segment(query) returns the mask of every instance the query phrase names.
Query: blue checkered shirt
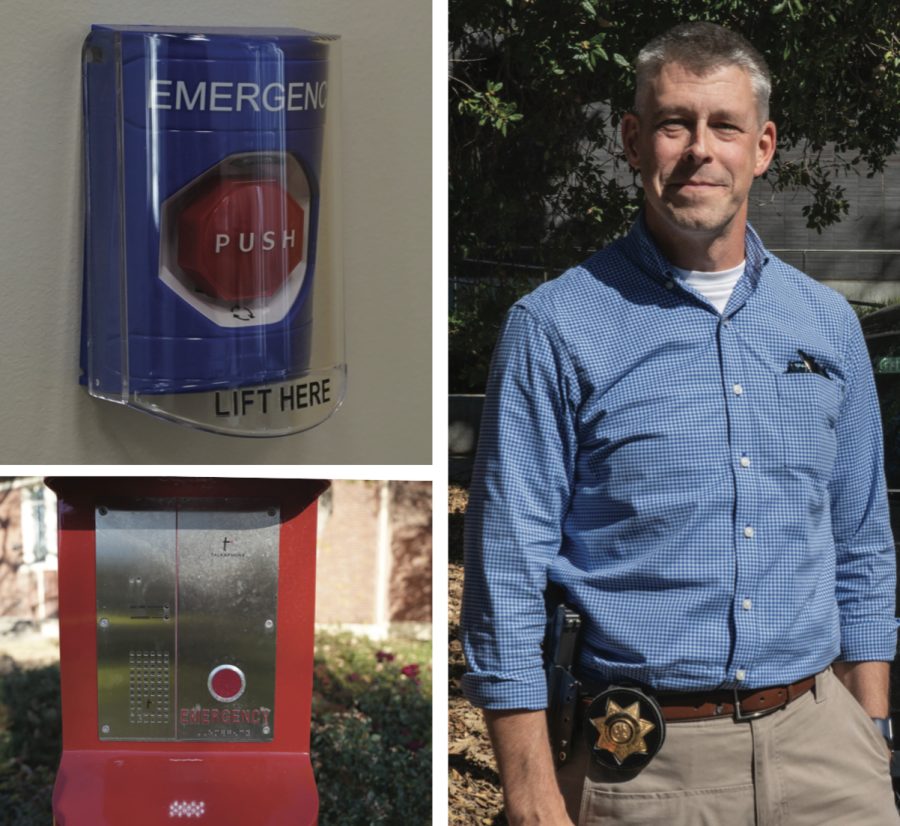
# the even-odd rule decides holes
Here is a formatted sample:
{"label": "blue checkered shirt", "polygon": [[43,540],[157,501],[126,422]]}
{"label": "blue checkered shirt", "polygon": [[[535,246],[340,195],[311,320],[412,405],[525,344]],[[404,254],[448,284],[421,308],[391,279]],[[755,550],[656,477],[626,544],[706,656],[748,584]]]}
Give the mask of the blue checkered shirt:
{"label": "blue checkered shirt", "polygon": [[704,690],[716,687],[755,688],[792,682],[826,668],[833,661],[893,660],[896,643],[894,612],[895,561],[886,500],[881,429],[871,367],[856,315],[842,297],[770,254],[749,226],[746,238],[746,268],[722,315],[698,293],[677,280],[640,219],[630,234],[521,300],[510,310],[492,363],[466,520],[463,639],[468,668],[462,687],[473,704],[489,708],[544,709],[547,699],[541,652],[545,623],[544,592],[549,582],[560,584],[583,619],[579,673],[594,682],[629,681],[661,690]]}

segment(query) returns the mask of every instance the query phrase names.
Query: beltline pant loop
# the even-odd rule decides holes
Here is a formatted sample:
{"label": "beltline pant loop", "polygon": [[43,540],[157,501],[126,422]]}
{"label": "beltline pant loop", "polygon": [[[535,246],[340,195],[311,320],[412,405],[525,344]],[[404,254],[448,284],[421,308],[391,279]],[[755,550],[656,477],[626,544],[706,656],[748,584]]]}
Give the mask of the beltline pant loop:
{"label": "beltline pant loop", "polygon": [[818,705],[826,700],[829,694],[828,688],[830,684],[826,676],[832,674],[832,669],[830,665],[829,668],[817,674],[814,688],[815,700]]}

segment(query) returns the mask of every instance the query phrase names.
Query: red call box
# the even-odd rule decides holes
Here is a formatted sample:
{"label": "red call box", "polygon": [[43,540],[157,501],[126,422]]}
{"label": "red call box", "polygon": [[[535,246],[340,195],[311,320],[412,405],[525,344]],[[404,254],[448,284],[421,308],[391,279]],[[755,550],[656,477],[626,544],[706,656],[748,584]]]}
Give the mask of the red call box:
{"label": "red call box", "polygon": [[63,753],[52,800],[56,826],[153,826],[184,821],[229,826],[253,824],[311,826],[317,823],[318,799],[309,755],[312,682],[316,523],[316,502],[329,483],[310,480],[59,478],[47,480],[59,499],[59,582]]}

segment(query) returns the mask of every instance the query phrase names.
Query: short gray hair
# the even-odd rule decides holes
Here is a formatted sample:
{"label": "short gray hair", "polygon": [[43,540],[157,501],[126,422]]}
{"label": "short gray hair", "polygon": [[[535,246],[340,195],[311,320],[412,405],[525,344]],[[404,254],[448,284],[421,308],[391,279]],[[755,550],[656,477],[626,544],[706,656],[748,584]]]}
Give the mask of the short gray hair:
{"label": "short gray hair", "polygon": [[664,64],[677,63],[694,72],[701,75],[725,66],[735,65],[747,71],[757,103],[760,125],[768,119],[771,88],[771,77],[765,59],[742,35],[721,26],[705,21],[678,25],[650,41],[639,53],[635,63],[636,72],[635,111],[639,113],[642,97],[649,82],[658,75]]}

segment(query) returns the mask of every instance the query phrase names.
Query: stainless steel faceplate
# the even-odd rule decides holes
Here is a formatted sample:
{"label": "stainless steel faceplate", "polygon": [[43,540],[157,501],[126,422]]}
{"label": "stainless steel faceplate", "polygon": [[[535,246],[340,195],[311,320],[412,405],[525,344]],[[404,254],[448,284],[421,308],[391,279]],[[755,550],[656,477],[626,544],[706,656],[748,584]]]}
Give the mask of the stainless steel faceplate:
{"label": "stainless steel faceplate", "polygon": [[101,507],[96,508],[96,555],[99,737],[105,740],[184,740],[267,741],[273,738],[275,721],[274,696],[280,514],[278,508],[221,510],[212,511],[191,500],[154,500],[136,511]]}

